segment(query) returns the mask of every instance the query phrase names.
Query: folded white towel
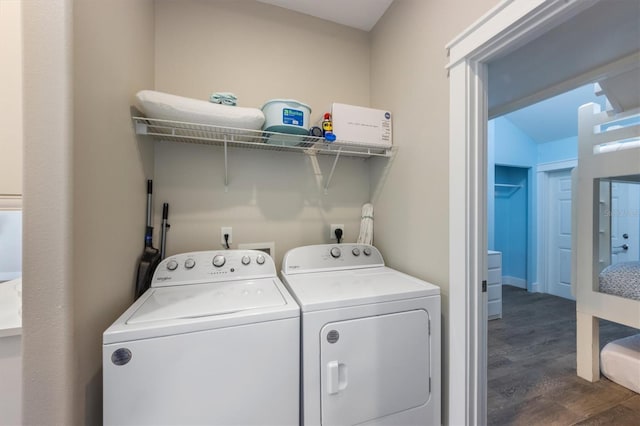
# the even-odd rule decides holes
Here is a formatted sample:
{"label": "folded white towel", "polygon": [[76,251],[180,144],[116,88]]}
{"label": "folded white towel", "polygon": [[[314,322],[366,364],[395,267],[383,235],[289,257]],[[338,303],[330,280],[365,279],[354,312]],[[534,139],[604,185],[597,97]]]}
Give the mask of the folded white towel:
{"label": "folded white towel", "polygon": [[237,99],[236,95],[230,92],[216,92],[211,94],[209,100],[213,103],[221,104],[225,105],[234,106],[237,104]]}

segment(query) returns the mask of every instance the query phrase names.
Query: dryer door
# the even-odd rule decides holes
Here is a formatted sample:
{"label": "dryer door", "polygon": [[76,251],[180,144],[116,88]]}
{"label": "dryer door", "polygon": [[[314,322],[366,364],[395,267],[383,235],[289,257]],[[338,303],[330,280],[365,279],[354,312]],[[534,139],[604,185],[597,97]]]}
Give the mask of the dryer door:
{"label": "dryer door", "polygon": [[350,425],[371,422],[386,416],[394,416],[385,419],[385,424],[397,415],[405,421],[409,417],[412,423],[419,419],[420,413],[416,411],[417,419],[402,413],[426,404],[430,396],[429,381],[430,371],[429,316],[423,309],[404,312],[329,323],[322,328],[320,336],[321,342],[321,403],[322,425]]}

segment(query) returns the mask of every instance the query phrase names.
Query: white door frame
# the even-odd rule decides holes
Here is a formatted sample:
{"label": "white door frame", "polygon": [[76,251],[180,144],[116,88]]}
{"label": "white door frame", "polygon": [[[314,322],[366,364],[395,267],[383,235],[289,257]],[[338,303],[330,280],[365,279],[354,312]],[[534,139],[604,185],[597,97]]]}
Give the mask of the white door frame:
{"label": "white door frame", "polygon": [[448,68],[450,80],[450,152],[449,169],[450,191],[449,212],[450,216],[449,249],[449,304],[448,423],[452,425],[486,424],[487,380],[486,376],[487,354],[486,293],[482,292],[481,282],[487,279],[487,124],[488,116],[487,93],[487,65],[491,59],[520,47],[585,9],[595,4],[597,0],[504,0],[446,46],[449,54]]}
{"label": "white door frame", "polygon": [[548,274],[549,270],[548,261],[549,229],[548,216],[549,190],[550,192],[549,177],[549,173],[565,170],[573,170],[577,165],[577,159],[566,160],[541,164],[537,167],[537,225],[537,281],[532,288],[532,292],[537,292],[548,293]]}

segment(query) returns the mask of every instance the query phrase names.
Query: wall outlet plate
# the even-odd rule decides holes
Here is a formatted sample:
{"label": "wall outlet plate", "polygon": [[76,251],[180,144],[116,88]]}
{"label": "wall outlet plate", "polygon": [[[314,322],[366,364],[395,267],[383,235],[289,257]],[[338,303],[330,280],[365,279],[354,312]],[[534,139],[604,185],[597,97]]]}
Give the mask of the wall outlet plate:
{"label": "wall outlet plate", "polygon": [[226,247],[225,243],[225,239],[224,235],[227,234],[228,234],[229,238],[228,239],[228,243],[231,244],[232,242],[232,227],[221,227],[221,235],[220,233],[221,239],[221,244]]}
{"label": "wall outlet plate", "polygon": [[330,240],[337,240],[337,239],[335,235],[335,230],[338,229],[342,229],[343,234],[342,235],[341,240],[344,240],[346,234],[344,224],[331,224],[330,227]]}

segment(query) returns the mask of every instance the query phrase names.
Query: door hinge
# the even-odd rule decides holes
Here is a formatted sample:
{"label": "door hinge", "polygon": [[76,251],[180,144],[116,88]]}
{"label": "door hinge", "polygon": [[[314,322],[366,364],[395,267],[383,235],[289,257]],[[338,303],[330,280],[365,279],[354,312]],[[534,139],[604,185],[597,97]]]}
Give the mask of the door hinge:
{"label": "door hinge", "polygon": [[488,281],[484,280],[482,282],[482,292],[485,293],[487,292],[487,282]]}

